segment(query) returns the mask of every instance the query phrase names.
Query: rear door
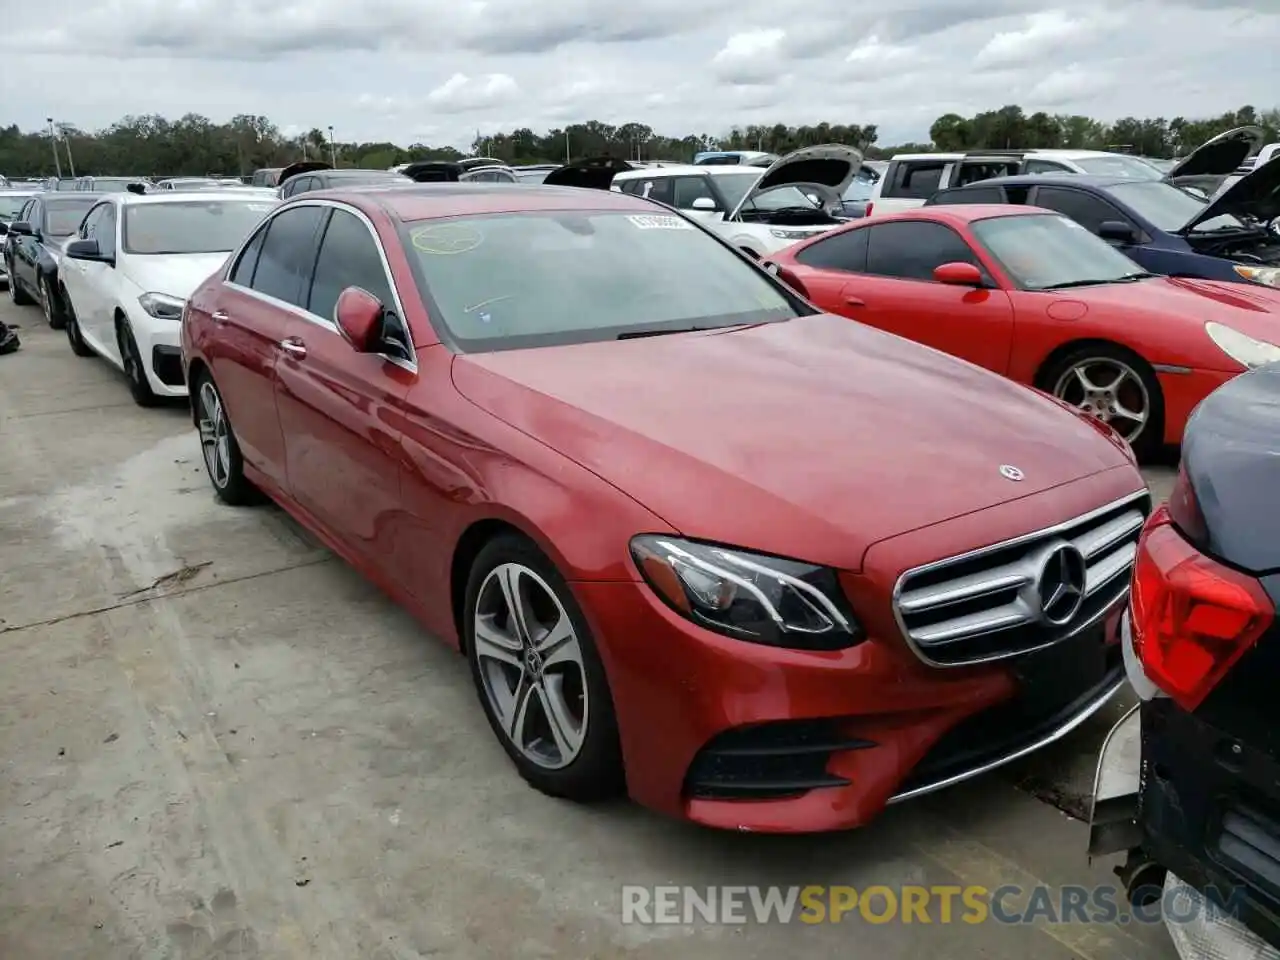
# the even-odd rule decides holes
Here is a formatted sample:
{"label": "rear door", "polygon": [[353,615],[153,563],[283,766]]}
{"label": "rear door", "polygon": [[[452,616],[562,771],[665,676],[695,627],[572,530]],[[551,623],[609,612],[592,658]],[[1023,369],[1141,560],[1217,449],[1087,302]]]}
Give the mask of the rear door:
{"label": "rear door", "polygon": [[305,304],[304,280],[308,281],[326,208],[309,204],[285,208],[263,223],[252,236],[228,274],[211,319],[222,327],[206,352],[245,459],[282,490],[288,491],[285,448],[276,399],[276,368],[290,324]]}
{"label": "rear door", "polygon": [[[400,305],[373,225],[355,210],[335,206],[329,210],[313,272],[307,279],[303,311],[289,320],[286,338],[291,345],[277,365],[278,400],[290,488],[296,501],[341,541],[386,576],[399,580],[395,566],[387,561],[394,556],[400,501],[402,403],[418,373]],[[339,330],[333,313],[341,291],[355,285],[376,296],[386,310],[383,353],[358,353]]]}
{"label": "rear door", "polygon": [[[1008,293],[998,288],[979,258],[960,234],[945,224],[922,220],[904,220],[870,224],[857,232],[868,234],[865,273],[849,277],[838,293],[844,315],[957,356],[1001,374],[1007,371],[1013,336],[1013,309]],[[943,263],[966,262],[978,267],[988,285],[982,289],[937,283],[932,272]]]}

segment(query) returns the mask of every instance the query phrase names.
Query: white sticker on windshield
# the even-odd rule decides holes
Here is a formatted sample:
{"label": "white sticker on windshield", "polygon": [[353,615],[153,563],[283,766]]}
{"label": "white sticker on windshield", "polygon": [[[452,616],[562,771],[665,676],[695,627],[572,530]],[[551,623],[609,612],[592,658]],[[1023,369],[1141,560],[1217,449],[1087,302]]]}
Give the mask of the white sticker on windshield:
{"label": "white sticker on windshield", "polygon": [[639,229],[649,230],[654,229],[683,230],[691,230],[696,229],[689,223],[678,216],[649,215],[631,215],[626,218]]}

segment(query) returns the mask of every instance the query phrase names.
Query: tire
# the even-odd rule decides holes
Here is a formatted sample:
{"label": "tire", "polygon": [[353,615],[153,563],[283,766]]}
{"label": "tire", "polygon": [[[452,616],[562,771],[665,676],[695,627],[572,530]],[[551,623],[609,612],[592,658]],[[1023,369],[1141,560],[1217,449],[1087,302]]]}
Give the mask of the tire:
{"label": "tire", "polygon": [[41,276],[38,281],[39,301],[49,327],[55,330],[60,330],[65,327],[66,319],[60,303],[51,286],[47,277]]}
{"label": "tire", "polygon": [[[1039,380],[1042,388],[1068,403],[1096,416],[1113,426],[1130,445],[1140,462],[1146,462],[1163,447],[1164,424],[1164,404],[1162,390],[1151,366],[1134,352],[1114,343],[1085,344],[1064,355],[1045,368]],[[1139,401],[1145,408],[1145,417],[1139,429],[1134,430],[1134,421],[1112,414],[1117,407],[1137,413]],[[1081,370],[1094,387],[1104,388],[1090,393],[1080,376]]]}
{"label": "tire", "polygon": [[[583,804],[614,798],[626,790],[617,722],[605,672],[588,625],[567,584],[551,562],[530,540],[515,534],[503,534],[484,545],[470,571],[463,614],[463,642],[480,702],[493,732],[525,781],[545,794]],[[516,628],[507,597],[514,595],[525,614],[522,622],[536,625],[534,630]],[[551,715],[560,715],[559,734],[552,733]],[[477,644],[477,625],[482,621],[489,624]],[[523,722],[509,724],[504,716]]]}
{"label": "tire", "polygon": [[156,406],[158,399],[148,381],[143,360],[127,320],[118,317],[116,321],[117,340],[131,395],[139,406],[148,407]]}
{"label": "tire", "polygon": [[71,349],[76,356],[87,358],[96,355],[83,338],[73,306],[65,291],[65,287],[61,287],[61,299],[65,307],[65,329]]}
{"label": "tire", "polygon": [[191,400],[200,436],[204,464],[216,497],[230,506],[246,506],[258,503],[264,499],[261,493],[244,474],[242,456],[218,389],[211,376],[206,371],[197,375],[191,386]]}
{"label": "tire", "polygon": [[10,299],[13,304],[19,306],[25,306],[30,305],[34,302],[30,295],[25,291],[14,273],[12,265],[8,268],[9,280],[8,286]]}

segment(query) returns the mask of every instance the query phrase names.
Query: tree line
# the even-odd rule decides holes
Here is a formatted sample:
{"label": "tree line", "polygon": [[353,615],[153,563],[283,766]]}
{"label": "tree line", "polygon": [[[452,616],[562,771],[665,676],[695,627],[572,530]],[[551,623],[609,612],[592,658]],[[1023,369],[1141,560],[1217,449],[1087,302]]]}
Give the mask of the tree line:
{"label": "tree line", "polygon": [[[1125,118],[1109,123],[1078,115],[1026,114],[1020,106],[1012,105],[966,117],[948,113],[932,123],[929,143],[880,145],[876,124],[754,125],[733,128],[726,136],[662,134],[643,123],[609,124],[594,120],[538,133],[528,127],[476,138],[469,152],[515,164],[563,162],[568,158],[608,155],[629,159],[687,161],[698,151],[710,149],[757,150],[780,154],[819,143],[843,143],[857,147],[873,160],[897,153],[942,150],[1064,147],[1114,150],[1156,157],[1182,155],[1217,134],[1240,125],[1253,124],[1263,127],[1269,142],[1280,139],[1280,108],[1260,112],[1250,105],[1210,118]],[[55,174],[54,143],[63,174],[162,176],[228,174],[246,176],[257,168],[282,166],[301,159],[336,159],[338,166],[380,169],[415,159],[460,159],[465,155],[455,148],[416,143],[406,146],[390,142],[330,143],[325,131],[315,128],[300,136],[285,136],[266,116],[240,115],[223,124],[193,113],[174,121],[160,116],[128,116],[103,130],[90,132],[64,123],[55,130],[21,131],[16,124],[0,129],[0,173],[10,177],[48,176]]]}

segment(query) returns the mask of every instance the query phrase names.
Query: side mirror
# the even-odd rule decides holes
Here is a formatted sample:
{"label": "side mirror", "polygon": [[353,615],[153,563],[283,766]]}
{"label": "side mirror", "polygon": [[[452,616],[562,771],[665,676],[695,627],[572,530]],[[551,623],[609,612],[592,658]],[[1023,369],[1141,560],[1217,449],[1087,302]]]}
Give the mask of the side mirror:
{"label": "side mirror", "polygon": [[949,285],[972,287],[983,287],[983,279],[980,270],[974,264],[963,262],[951,262],[939,265],[933,272],[933,277],[936,282]]}
{"label": "side mirror", "polygon": [[113,263],[112,259],[103,255],[97,239],[76,239],[67,244],[63,254],[68,258],[75,260],[94,262]]}
{"label": "side mirror", "polygon": [[1100,225],[1098,235],[1102,240],[1124,244],[1130,244],[1137,242],[1137,233],[1131,225],[1122,221],[1106,221]]}
{"label": "side mirror", "polygon": [[24,236],[34,236],[34,231],[32,226],[29,222],[23,221],[15,221],[7,225],[7,232],[17,235]]}
{"label": "side mirror", "polygon": [[353,286],[342,290],[335,305],[335,318],[340,331],[357,352],[371,352],[384,311],[384,306],[376,297],[361,288]]}
{"label": "side mirror", "polygon": [[715,201],[708,197],[699,197],[692,200],[691,209],[699,211],[715,211],[717,208]]}

